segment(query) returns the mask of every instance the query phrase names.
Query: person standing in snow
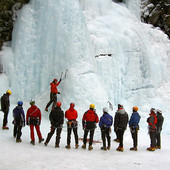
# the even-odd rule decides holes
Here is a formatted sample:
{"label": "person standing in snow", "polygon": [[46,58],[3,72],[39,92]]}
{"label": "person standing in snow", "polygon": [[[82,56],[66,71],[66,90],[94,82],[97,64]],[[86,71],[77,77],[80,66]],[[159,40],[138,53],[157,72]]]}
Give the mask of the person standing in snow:
{"label": "person standing in snow", "polygon": [[124,110],[123,105],[119,104],[118,105],[118,110],[115,115],[114,122],[114,130],[117,134],[118,133],[120,141],[119,146],[116,150],[118,151],[122,151],[124,150],[123,145],[123,136],[127,126],[128,122],[128,115],[126,111]]}
{"label": "person standing in snow", "polygon": [[[118,143],[120,142],[118,131],[115,131],[116,136],[117,137],[113,140]],[[116,116],[116,113],[115,114]]]}
{"label": "person standing in snow", "polygon": [[161,136],[162,126],[164,121],[164,117],[162,115],[162,111],[158,109],[156,114],[157,116],[157,123],[156,138],[156,149],[161,149]]}
{"label": "person standing in snow", "polygon": [[22,127],[26,126],[25,125],[25,114],[22,106],[23,104],[23,102],[22,101],[18,101],[18,106],[16,106],[13,110],[13,115],[14,121],[13,119],[14,128],[13,133],[14,139],[16,136],[16,142],[19,143],[17,142],[22,142],[21,138],[22,132]]}
{"label": "person standing in snow", "polygon": [[138,138],[139,123],[141,117],[140,116],[138,112],[136,111],[138,111],[138,107],[136,106],[134,106],[132,110],[133,112],[130,119],[129,124],[130,129],[133,141],[133,147],[129,149],[132,151],[137,151],[138,149],[137,150]]}
{"label": "person standing in snow", "polygon": [[[103,109],[103,113],[102,117],[101,117],[99,122],[99,126],[101,130],[101,134],[103,143],[103,147],[101,147],[101,149],[106,151],[107,149],[110,150],[110,144],[111,140],[110,133],[110,127],[112,126],[113,122],[113,118],[109,113],[108,115],[108,110],[105,106]],[[108,144],[106,149],[106,137],[107,138],[107,142]]]}
{"label": "person standing in snow", "polygon": [[155,151],[156,147],[156,127],[157,123],[156,110],[153,108],[151,108],[150,112],[149,116],[150,115],[147,119],[149,133],[151,141],[150,147],[146,149],[149,151]]}
{"label": "person standing in snow", "polygon": [[90,109],[85,112],[83,116],[82,122],[84,133],[83,143],[84,143],[82,147],[84,149],[86,149],[87,136],[90,131],[90,135],[89,146],[88,150],[92,150],[94,148],[92,147],[94,132],[96,127],[96,123],[100,122],[99,121],[98,115],[95,112],[95,106],[94,104],[90,104]]}
{"label": "person standing in snow", "polygon": [[60,135],[62,131],[62,126],[64,122],[64,113],[61,108],[61,103],[59,100],[56,104],[56,106],[50,113],[49,117],[51,124],[51,129],[47,136],[46,140],[44,144],[46,146],[47,146],[49,142],[55,131],[56,129],[56,138],[55,147],[58,148],[59,148],[60,138],[61,138]]}
{"label": "person standing in snow", "polygon": [[57,87],[60,83],[61,81],[61,77],[59,81],[59,83],[57,79],[54,79],[52,83],[49,85],[51,85],[50,100],[47,104],[45,110],[46,111],[48,111],[48,107],[53,103],[52,108],[53,110],[56,105],[57,101],[57,94],[60,94],[60,91],[59,93]]}
{"label": "person standing in snow", "polygon": [[75,140],[75,147],[77,150],[78,146],[78,138],[77,127],[77,123],[76,118],[77,120],[78,115],[77,111],[74,109],[75,105],[74,103],[70,103],[70,107],[65,113],[65,117],[68,121],[67,124],[67,143],[66,148],[68,149],[72,148],[70,147],[71,133],[72,129],[74,134]]}
{"label": "person standing in snow", "polygon": [[3,96],[1,98],[1,109],[4,113],[3,123],[2,130],[7,130],[10,128],[8,127],[7,126],[8,120],[8,116],[10,104],[9,97],[12,93],[10,90],[7,90],[5,95],[4,93]]}
{"label": "person standing in snow", "polygon": [[31,107],[27,110],[26,121],[28,126],[29,124],[30,128],[31,142],[29,142],[33,145],[35,145],[34,129],[35,126],[35,128],[39,139],[39,143],[40,143],[45,140],[43,139],[40,131],[41,117],[41,112],[39,108],[35,105],[35,100],[31,100],[30,103]]}

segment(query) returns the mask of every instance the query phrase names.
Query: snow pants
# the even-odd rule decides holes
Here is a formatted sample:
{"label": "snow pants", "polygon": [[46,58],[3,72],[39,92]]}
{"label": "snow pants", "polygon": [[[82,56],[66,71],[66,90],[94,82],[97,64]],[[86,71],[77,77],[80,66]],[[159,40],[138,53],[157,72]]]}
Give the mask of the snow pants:
{"label": "snow pants", "polygon": [[156,130],[152,131],[149,132],[149,133],[151,141],[150,147],[156,147]]}
{"label": "snow pants", "polygon": [[46,108],[47,108],[53,103],[52,107],[52,111],[56,105],[57,101],[57,94],[56,93],[52,93],[51,91],[50,96],[50,101],[47,103]]}
{"label": "snow pants", "polygon": [[138,140],[138,128],[132,128],[131,131],[131,133],[133,141],[133,147],[136,148],[137,148]]}
{"label": "snow pants", "polygon": [[91,146],[93,142],[93,138],[95,129],[89,130],[90,129],[85,129],[84,132],[84,137],[83,142],[86,146],[87,140],[87,136],[90,130],[90,135],[89,146]]}
{"label": "snow pants", "polygon": [[8,116],[9,110],[5,111],[4,112],[3,125],[4,128],[7,124],[8,122]]}
{"label": "snow pants", "polygon": [[20,130],[22,130],[22,126],[18,125],[14,125],[13,136],[16,137],[16,140],[20,139],[21,135],[22,135],[22,131]]}
{"label": "snow pants", "polygon": [[72,129],[74,134],[75,140],[75,144],[78,144],[78,138],[77,127],[69,127],[69,124],[67,127],[67,145],[70,145],[71,137],[71,136]]}
{"label": "snow pants", "polygon": [[39,125],[30,125],[30,130],[31,140],[34,141],[35,141],[34,132],[34,127],[35,127],[39,140],[42,139],[42,135],[41,134]]}
{"label": "snow pants", "polygon": [[156,134],[156,146],[161,146],[161,132],[160,132]]}
{"label": "snow pants", "polygon": [[118,131],[114,132],[116,133],[116,139],[117,139],[121,140],[119,138],[119,134]]}
{"label": "snow pants", "polygon": [[57,128],[53,126],[51,126],[51,129],[47,136],[45,143],[49,143],[49,142],[55,131],[56,129],[56,140],[55,144],[58,145],[59,145],[60,141],[60,137],[61,139],[60,135],[62,131],[62,128],[60,127]]}
{"label": "snow pants", "polygon": [[101,135],[103,143],[103,147],[107,148],[106,147],[106,140],[107,138],[108,147],[110,147],[110,139],[111,141],[110,132],[110,128],[103,128],[101,131]]}
{"label": "snow pants", "polygon": [[119,147],[123,147],[123,139],[124,131],[126,130],[122,129],[118,129],[117,132],[119,137],[120,143],[119,142]]}

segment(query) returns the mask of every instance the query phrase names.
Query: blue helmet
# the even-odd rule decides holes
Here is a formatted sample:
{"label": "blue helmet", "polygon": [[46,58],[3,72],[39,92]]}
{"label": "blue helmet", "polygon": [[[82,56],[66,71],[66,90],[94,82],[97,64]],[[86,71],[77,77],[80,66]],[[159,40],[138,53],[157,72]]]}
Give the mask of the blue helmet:
{"label": "blue helmet", "polygon": [[22,101],[18,101],[18,106],[22,106],[23,104],[23,102]]}

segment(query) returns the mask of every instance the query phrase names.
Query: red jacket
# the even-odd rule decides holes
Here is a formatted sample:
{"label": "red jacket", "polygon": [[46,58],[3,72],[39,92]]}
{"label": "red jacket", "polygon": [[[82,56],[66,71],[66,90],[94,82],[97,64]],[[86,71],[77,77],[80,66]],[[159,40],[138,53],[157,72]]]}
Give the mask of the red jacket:
{"label": "red jacket", "polygon": [[98,115],[94,112],[96,111],[90,110],[89,110],[86,112],[85,113],[83,116],[83,122],[85,121],[89,122],[87,121],[98,123],[99,121]]}
{"label": "red jacket", "polygon": [[66,111],[65,114],[65,118],[69,119],[67,120],[71,120],[75,119],[76,120],[78,116],[77,111],[73,108],[68,108],[70,109]]}
{"label": "red jacket", "polygon": [[28,118],[31,117],[39,117],[40,122],[41,120],[41,112],[39,108],[36,106],[35,105],[31,106],[27,111],[26,120],[28,123]]}
{"label": "red jacket", "polygon": [[149,125],[149,129],[152,130],[152,129],[155,130],[156,129],[157,119],[156,114],[150,113],[150,116],[147,120],[147,121]]}
{"label": "red jacket", "polygon": [[53,83],[49,84],[51,85],[51,91],[52,93],[56,93],[57,95],[58,92],[57,87],[60,83],[60,80],[59,82],[55,84],[56,83]]}

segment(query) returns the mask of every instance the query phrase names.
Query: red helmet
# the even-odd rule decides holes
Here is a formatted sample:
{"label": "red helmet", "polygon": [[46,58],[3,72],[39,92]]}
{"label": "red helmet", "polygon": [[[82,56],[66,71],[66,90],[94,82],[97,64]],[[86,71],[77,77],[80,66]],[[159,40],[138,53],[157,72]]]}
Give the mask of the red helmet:
{"label": "red helmet", "polygon": [[74,103],[70,103],[70,108],[74,108],[75,106],[75,104]]}
{"label": "red helmet", "polygon": [[61,102],[59,100],[56,104],[57,107],[61,107]]}
{"label": "red helmet", "polygon": [[56,79],[52,80],[55,81],[59,81]]}

